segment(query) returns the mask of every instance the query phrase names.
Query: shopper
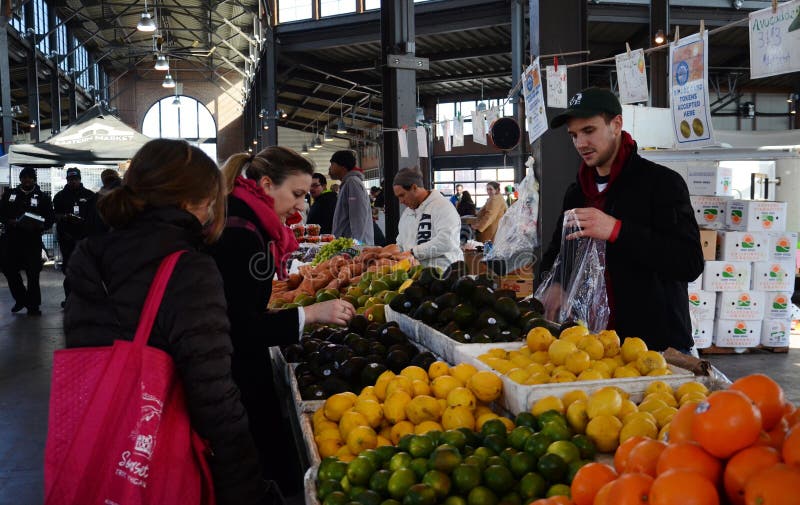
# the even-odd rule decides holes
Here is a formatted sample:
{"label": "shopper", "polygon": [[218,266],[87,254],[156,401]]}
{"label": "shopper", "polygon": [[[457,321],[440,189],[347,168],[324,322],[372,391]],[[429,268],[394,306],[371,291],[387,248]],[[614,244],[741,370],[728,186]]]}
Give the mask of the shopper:
{"label": "shopper", "polygon": [[424,266],[433,266],[444,269],[454,262],[463,260],[463,253],[460,247],[460,218],[456,210],[446,197],[437,191],[424,189],[422,174],[416,166],[399,170],[393,181],[393,191],[398,200],[407,207],[401,216],[398,227],[397,245],[404,251],[410,251]]}
{"label": "shopper", "polygon": [[248,428],[248,420],[232,377],[230,363],[232,351],[222,280],[212,258],[200,251],[204,243],[218,238],[224,224],[224,194],[222,178],[216,164],[201,150],[181,140],[155,139],[145,144],[133,158],[122,185],[104,196],[99,203],[100,212],[113,231],[81,241],[72,256],[67,273],[72,289],[63,317],[67,348],[112,345],[116,339],[132,341],[148,290],[162,259],[174,252],[184,250],[169,281],[148,344],[165,351],[172,357],[184,387],[192,426],[210,445],[209,461],[218,504],[266,504],[268,487],[260,472],[257,452]]}
{"label": "shopper", "polygon": [[312,174],[312,181],[310,191],[313,201],[309,211],[307,223],[320,225],[320,230],[322,234],[332,234],[332,229],[333,216],[335,211],[337,199],[337,194],[327,189],[327,181],[324,175],[319,173]]}
{"label": "shopper", "polygon": [[117,170],[113,169],[106,169],[102,171],[100,176],[101,178],[102,187],[98,191],[98,196],[101,196],[109,192],[113,189],[121,185],[122,181]]}
{"label": "shopper", "polygon": [[364,186],[364,174],[356,165],[356,160],[352,151],[342,150],[334,153],[331,158],[329,171],[332,178],[341,181],[341,186],[333,219],[333,234],[337,237],[349,237],[355,239],[364,244],[370,245],[374,244],[373,224],[369,197]]}
{"label": "shopper", "polygon": [[[670,346],[687,353],[693,345],[688,307],[683,301],[687,298],[687,282],[696,279],[703,270],[703,258],[698,229],[684,180],[677,172],[639,157],[635,141],[623,130],[622,109],[617,97],[608,90],[589,88],[571,97],[568,110],[551,120],[551,129],[565,124],[582,161],[576,181],[565,192],[563,210],[574,209],[580,230],[567,236],[567,240],[587,237],[606,241],[606,282],[610,315],[609,328],[615,329],[621,337],[634,336],[643,338],[650,349],[661,351]],[[559,218],[549,247],[543,259],[542,270],[550,270],[560,249],[563,213]],[[552,319],[560,308],[563,287],[555,283],[544,296],[547,317]]]}
{"label": "shopper", "polygon": [[244,153],[235,155],[228,159],[222,169],[229,193],[227,200],[228,217],[226,226],[221,238],[212,248],[212,253],[222,275],[234,350],[232,365],[234,379],[242,392],[242,399],[250,419],[252,433],[261,454],[267,477],[277,481],[284,492],[290,495],[300,491],[300,474],[295,476],[296,450],[291,440],[284,435],[286,423],[282,418],[280,404],[274,387],[268,347],[298,342],[305,325],[315,323],[346,324],[355,313],[355,307],[343,300],[332,300],[299,308],[276,311],[267,310],[274,276],[285,277],[288,257],[298,246],[293,234],[281,221],[301,207],[312,182],[313,168],[309,160],[288,148],[270,147],[254,155]]}
{"label": "shopper", "polygon": [[507,206],[503,197],[500,193],[500,185],[496,182],[488,182],[486,188],[486,192],[490,196],[478,213],[476,221],[472,224],[472,228],[477,232],[477,240],[483,242],[489,241],[493,240],[500,220],[507,210]]}
{"label": "shopper", "polygon": [[454,194],[450,197],[450,201],[453,205],[457,207],[461,200],[463,196],[463,185],[459,184],[458,183],[455,187],[455,194]]}
{"label": "shopper", "polygon": [[[53,202],[56,224],[57,238],[62,258],[61,269],[66,274],[70,258],[78,241],[88,236],[95,211],[96,199],[95,193],[84,187],[81,182],[81,173],[79,168],[68,168],[66,175],[67,185],[53,197]],[[69,285],[65,277],[63,285],[66,299],[69,295]],[[61,301],[61,307],[65,307],[65,301]]]}
{"label": "shopper", "polygon": [[[19,174],[20,184],[15,188],[6,189],[0,201],[0,218],[7,229],[0,239],[0,264],[15,303],[10,312],[16,313],[27,307],[27,315],[40,315],[41,295],[39,279],[43,265],[42,256],[42,233],[53,225],[54,218],[53,209],[50,197],[36,184],[36,170],[27,166]],[[21,271],[25,271],[27,286],[23,283]]]}
{"label": "shopper", "polygon": [[475,216],[476,212],[476,205],[472,199],[471,194],[467,191],[462,191],[461,198],[457,206],[457,211],[460,216]]}

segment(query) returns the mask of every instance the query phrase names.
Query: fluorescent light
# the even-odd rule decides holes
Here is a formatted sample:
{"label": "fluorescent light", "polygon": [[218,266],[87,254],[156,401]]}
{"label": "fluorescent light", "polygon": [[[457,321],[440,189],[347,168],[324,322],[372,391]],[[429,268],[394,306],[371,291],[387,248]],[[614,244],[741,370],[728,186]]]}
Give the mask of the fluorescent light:
{"label": "fluorescent light", "polygon": [[142,13],[141,18],[137,25],[137,29],[138,31],[150,33],[156,31],[156,25],[149,13],[146,9],[145,12]]}
{"label": "fluorescent light", "polygon": [[158,54],[156,62],[154,68],[159,71],[169,71],[169,63],[167,59],[164,55]]}

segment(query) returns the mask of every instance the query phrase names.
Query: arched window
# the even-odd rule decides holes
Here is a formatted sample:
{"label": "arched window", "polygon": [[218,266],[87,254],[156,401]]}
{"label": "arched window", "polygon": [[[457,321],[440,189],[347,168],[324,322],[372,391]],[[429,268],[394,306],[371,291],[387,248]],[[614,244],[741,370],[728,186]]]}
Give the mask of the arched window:
{"label": "arched window", "polygon": [[208,154],[213,160],[217,160],[217,128],[213,117],[207,108],[201,103],[192,97],[181,95],[174,95],[162,99],[155,103],[145,114],[142,127],[142,134],[152,138],[181,138],[198,147]]}

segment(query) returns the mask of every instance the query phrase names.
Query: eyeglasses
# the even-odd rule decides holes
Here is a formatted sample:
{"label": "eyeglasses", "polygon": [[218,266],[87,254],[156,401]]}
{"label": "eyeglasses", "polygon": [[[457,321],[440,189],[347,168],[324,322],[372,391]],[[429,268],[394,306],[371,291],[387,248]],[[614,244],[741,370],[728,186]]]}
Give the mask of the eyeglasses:
{"label": "eyeglasses", "polygon": [[323,186],[319,183],[312,183],[311,186],[312,188],[321,187]]}

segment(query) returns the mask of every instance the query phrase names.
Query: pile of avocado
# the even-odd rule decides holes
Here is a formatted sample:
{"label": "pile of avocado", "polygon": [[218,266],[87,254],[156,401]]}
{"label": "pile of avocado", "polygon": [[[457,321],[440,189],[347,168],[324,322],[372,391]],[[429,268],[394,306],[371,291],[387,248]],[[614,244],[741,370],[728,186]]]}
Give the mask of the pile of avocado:
{"label": "pile of avocado", "polygon": [[408,315],[438,330],[456,341],[463,343],[492,343],[522,340],[533,327],[545,327],[556,335],[564,328],[574,323],[557,324],[543,318],[543,305],[537,299],[517,300],[515,291],[497,289],[499,277],[485,273],[474,277],[467,276],[465,263],[455,262],[443,272],[431,267],[426,267],[418,272],[412,284],[390,301],[390,307],[394,310]]}
{"label": "pile of avocado", "polygon": [[322,326],[315,329],[298,343],[290,345],[281,350],[288,363],[298,363],[294,371],[303,400],[322,400],[331,395],[347,391],[360,392],[365,386],[374,385],[380,375],[387,370],[398,373],[404,368],[413,364],[426,370],[436,359],[431,352],[422,352],[411,343],[395,322],[381,324],[371,323],[362,315],[357,315],[350,322],[347,328],[334,328]]}

